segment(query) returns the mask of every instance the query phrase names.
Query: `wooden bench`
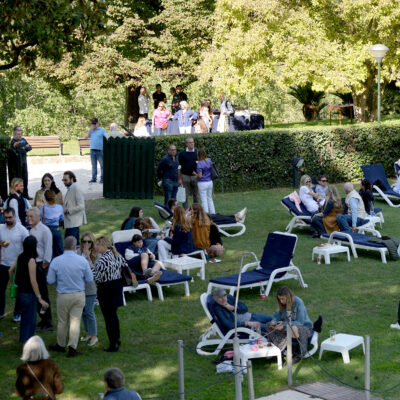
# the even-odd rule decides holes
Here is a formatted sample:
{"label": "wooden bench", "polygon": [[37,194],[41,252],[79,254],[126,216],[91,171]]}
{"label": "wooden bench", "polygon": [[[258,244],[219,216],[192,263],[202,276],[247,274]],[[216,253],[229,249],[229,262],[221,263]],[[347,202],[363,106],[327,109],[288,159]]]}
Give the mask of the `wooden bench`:
{"label": "wooden bench", "polygon": [[58,148],[59,150],[59,155],[63,155],[63,145],[59,136],[28,136],[26,137],[25,137],[27,141],[33,149],[52,148]]}
{"label": "wooden bench", "polygon": [[82,156],[82,149],[90,149],[90,139],[88,138],[78,138],[79,150],[80,155]]}

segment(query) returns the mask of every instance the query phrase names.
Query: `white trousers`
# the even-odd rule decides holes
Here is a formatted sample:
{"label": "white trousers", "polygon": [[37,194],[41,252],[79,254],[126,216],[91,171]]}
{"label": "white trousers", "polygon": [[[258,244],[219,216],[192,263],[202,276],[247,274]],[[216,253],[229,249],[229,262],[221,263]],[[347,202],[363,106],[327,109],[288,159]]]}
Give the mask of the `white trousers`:
{"label": "white trousers", "polygon": [[209,181],[198,181],[198,187],[199,193],[201,200],[202,206],[206,213],[213,214],[215,214],[215,209],[212,197],[213,185],[213,181],[211,180]]}
{"label": "white trousers", "polygon": [[182,127],[180,126],[179,128],[180,134],[188,134],[192,133],[192,126],[190,125],[191,126]]}
{"label": "white trousers", "polygon": [[159,240],[158,243],[158,258],[160,261],[164,261],[170,258],[168,254],[168,253],[171,249],[171,244],[170,244],[164,240]]}

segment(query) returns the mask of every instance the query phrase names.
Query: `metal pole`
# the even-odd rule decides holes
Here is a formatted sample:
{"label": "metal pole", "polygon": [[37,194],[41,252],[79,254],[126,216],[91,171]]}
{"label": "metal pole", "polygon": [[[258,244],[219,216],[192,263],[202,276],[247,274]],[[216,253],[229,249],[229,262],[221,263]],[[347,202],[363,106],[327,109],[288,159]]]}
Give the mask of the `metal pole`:
{"label": "metal pole", "polygon": [[377,111],[378,115],[378,123],[382,122],[381,121],[381,112],[380,107],[381,109],[380,89],[380,71],[381,61],[378,61],[378,92],[377,107],[378,107]]}
{"label": "metal pole", "polygon": [[185,396],[184,395],[184,368],[183,347],[183,342],[182,340],[178,340],[178,361],[179,373],[178,371],[179,377],[179,398],[180,400],[184,400]]}
{"label": "metal pole", "polygon": [[233,341],[234,355],[234,359],[233,357],[235,368],[235,400],[242,400],[242,375],[240,372],[241,366],[240,368],[239,344],[239,340],[238,336],[235,336]]}
{"label": "metal pole", "polygon": [[251,360],[247,360],[247,365],[246,363],[247,368],[248,386],[249,400],[254,400],[254,387],[253,382],[252,365]]}
{"label": "metal pole", "polygon": [[365,339],[365,363],[364,367],[365,371],[365,396],[366,400],[370,400],[370,336],[366,334]]}
{"label": "metal pole", "polygon": [[292,381],[292,334],[290,322],[290,316],[289,318],[287,328],[287,356],[288,376],[288,386],[291,387],[293,382]]}

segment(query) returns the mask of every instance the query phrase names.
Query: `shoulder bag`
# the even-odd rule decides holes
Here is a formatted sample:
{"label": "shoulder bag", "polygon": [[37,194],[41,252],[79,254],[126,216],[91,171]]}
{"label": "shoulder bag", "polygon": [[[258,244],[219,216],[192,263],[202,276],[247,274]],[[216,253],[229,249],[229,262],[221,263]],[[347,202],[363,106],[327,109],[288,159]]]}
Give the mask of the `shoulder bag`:
{"label": "shoulder bag", "polygon": [[218,170],[214,162],[211,162],[211,180],[213,180],[213,181],[220,178],[220,175]]}

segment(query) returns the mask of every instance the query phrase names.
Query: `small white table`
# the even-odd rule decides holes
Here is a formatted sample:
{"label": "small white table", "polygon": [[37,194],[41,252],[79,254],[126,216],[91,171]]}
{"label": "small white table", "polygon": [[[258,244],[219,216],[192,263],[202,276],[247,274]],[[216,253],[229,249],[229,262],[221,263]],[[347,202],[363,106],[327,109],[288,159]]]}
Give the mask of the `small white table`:
{"label": "small white table", "polygon": [[324,256],[324,259],[326,264],[330,264],[330,257],[332,254],[345,253],[347,254],[347,258],[349,262],[350,260],[350,256],[349,249],[347,246],[343,246],[335,244],[327,244],[323,246],[317,246],[313,248],[312,255],[312,262],[314,259],[314,255],[320,256],[318,255]]}
{"label": "small white table", "polygon": [[[239,349],[240,363],[241,367],[245,367],[248,359],[261,358],[273,357],[277,357],[277,361],[278,369],[282,369],[282,358],[280,349],[271,343],[269,347],[266,341],[262,341],[263,348],[259,347],[257,351],[251,350],[252,345],[248,344],[240,345]],[[247,373],[246,368],[245,371]]]}
{"label": "small white table", "polygon": [[343,358],[344,363],[350,363],[349,350],[350,350],[362,344],[364,355],[365,353],[364,337],[360,336],[339,333],[334,336],[334,341],[329,338],[323,341],[320,348],[319,360],[321,360],[322,354],[325,350],[341,353]]}
{"label": "small white table", "polygon": [[175,269],[177,272],[182,274],[182,271],[188,271],[192,269],[200,268],[200,276],[202,280],[205,280],[205,264],[203,260],[193,257],[186,256],[165,260],[163,262],[166,268]]}

